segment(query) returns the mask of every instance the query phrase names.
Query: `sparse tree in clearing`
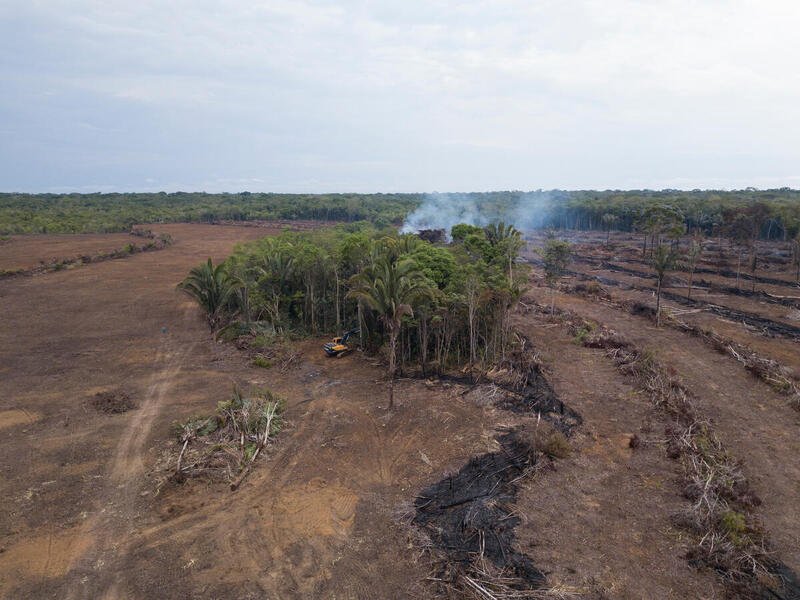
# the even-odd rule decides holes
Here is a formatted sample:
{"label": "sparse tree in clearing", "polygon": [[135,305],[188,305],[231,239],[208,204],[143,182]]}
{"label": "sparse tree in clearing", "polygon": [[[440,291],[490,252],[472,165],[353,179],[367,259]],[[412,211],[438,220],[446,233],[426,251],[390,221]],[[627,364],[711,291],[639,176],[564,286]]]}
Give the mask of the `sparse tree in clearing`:
{"label": "sparse tree in clearing", "polygon": [[651,265],[655,272],[657,280],[657,288],[656,293],[657,299],[656,314],[657,326],[660,327],[661,320],[660,301],[663,284],[664,279],[668,272],[674,269],[676,264],[677,256],[671,247],[662,244],[656,247],[651,258]]}
{"label": "sparse tree in clearing", "polygon": [[563,240],[553,239],[548,239],[541,253],[543,260],[546,281],[551,288],[551,316],[554,315],[555,305],[555,286],[566,270],[571,260],[571,245],[567,242]]}
{"label": "sparse tree in clearing", "polygon": [[646,256],[647,237],[650,236],[651,253],[661,244],[664,236],[675,239],[679,238],[685,231],[685,220],[681,211],[674,207],[668,205],[654,204],[646,208],[637,221],[637,229],[645,234],[645,240],[643,248],[643,256]]}
{"label": "sparse tree in clearing", "polygon": [[796,282],[800,283],[800,231],[792,241],[792,264],[795,268]]}
{"label": "sparse tree in clearing", "polygon": [[195,299],[206,312],[209,325],[212,330],[218,325],[224,316],[225,310],[229,308],[240,286],[238,280],[229,275],[224,263],[214,266],[210,257],[207,262],[191,270],[189,274],[177,287]]}
{"label": "sparse tree in clearing", "polygon": [[605,228],[607,233],[606,240],[606,246],[608,246],[610,242],[610,233],[613,228],[617,222],[618,218],[615,214],[611,213],[606,213],[601,216],[601,221]]}
{"label": "sparse tree in clearing", "polygon": [[413,304],[419,299],[432,293],[430,283],[413,260],[405,259],[398,260],[387,248],[377,250],[373,261],[351,279],[352,288],[347,296],[362,303],[367,307],[376,312],[388,335],[388,347],[389,409],[394,408],[393,389],[397,366],[397,343],[404,316],[413,316]]}
{"label": "sparse tree in clearing", "polygon": [[697,238],[693,238],[690,242],[686,253],[685,260],[686,265],[689,271],[689,277],[687,298],[691,299],[692,288],[693,284],[693,278],[697,263],[702,253],[702,244]]}

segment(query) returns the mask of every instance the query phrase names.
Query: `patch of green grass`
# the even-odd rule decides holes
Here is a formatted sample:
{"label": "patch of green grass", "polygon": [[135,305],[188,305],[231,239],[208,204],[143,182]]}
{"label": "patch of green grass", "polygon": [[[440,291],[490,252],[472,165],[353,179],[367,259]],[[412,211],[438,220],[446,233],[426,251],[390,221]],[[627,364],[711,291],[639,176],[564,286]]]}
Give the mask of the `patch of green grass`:
{"label": "patch of green grass", "polygon": [[729,537],[736,546],[741,546],[747,544],[747,540],[748,529],[745,515],[732,509],[724,512],[720,518],[720,527]]}
{"label": "patch of green grass", "polygon": [[264,368],[270,368],[274,364],[270,360],[265,357],[261,355],[257,355],[252,362],[253,366]]}

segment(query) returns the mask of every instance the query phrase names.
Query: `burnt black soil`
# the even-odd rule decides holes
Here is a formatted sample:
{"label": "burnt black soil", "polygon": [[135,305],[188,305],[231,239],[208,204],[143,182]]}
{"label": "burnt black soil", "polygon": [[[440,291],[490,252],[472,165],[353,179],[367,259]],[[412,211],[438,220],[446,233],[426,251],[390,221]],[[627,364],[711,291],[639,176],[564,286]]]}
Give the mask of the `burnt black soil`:
{"label": "burnt black soil", "polygon": [[[425,530],[436,548],[446,556],[445,565],[468,570],[473,561],[482,556],[501,571],[506,584],[517,589],[528,589],[542,586],[546,580],[544,574],[536,568],[527,556],[514,549],[515,527],[521,522],[512,507],[517,495],[518,483],[536,463],[538,454],[516,429],[499,436],[500,450],[474,457],[454,475],[449,475],[423,491],[414,502],[416,513],[412,523]],[[516,413],[539,416],[567,436],[582,422],[582,417],[559,399],[538,365],[528,363],[525,379],[516,386],[496,384],[507,393],[495,402],[495,406]],[[446,577],[449,569],[443,568],[441,576]]]}
{"label": "burnt black soil", "polygon": [[[800,300],[792,298],[781,298],[773,295],[769,295],[761,291],[755,291],[729,286],[724,286],[715,282],[699,279],[694,283],[698,286],[707,287],[715,291],[722,292],[726,294],[749,298],[755,298],[760,301],[772,304],[777,304],[794,308],[800,308]],[[643,279],[652,280],[657,279],[655,274],[642,271],[607,262],[600,262],[601,267],[609,271],[627,274]],[[683,282],[683,280],[673,276],[672,280]]]}
{"label": "burnt black soil", "polygon": [[768,600],[800,600],[800,578],[788,566],[776,560],[773,564],[769,565],[770,573],[781,581],[781,587],[777,590],[768,588],[761,591],[761,598]]}
{"label": "burnt black soil", "polygon": [[[766,337],[783,337],[800,342],[800,327],[775,321],[757,314],[734,309],[693,298],[689,299],[684,295],[662,290],[662,296],[667,299],[683,305],[695,308],[701,308],[730,320],[743,323],[753,328]],[[564,273],[581,280],[597,281],[604,285],[614,286],[624,289],[652,292],[654,288],[643,286],[637,286],[601,276],[595,276],[571,270]]]}
{"label": "burnt black soil", "polygon": [[[792,288],[797,290],[798,284],[785,279],[774,278],[763,276],[754,276],[748,273],[740,271],[738,277],[740,280],[753,281],[759,283]],[[709,274],[736,280],[737,276],[736,271],[722,268],[711,268],[699,266],[695,268],[695,274]],[[603,264],[604,269],[609,264],[603,259],[581,256],[575,258],[579,261],[592,264]],[[620,262],[634,264],[641,264],[640,260],[625,258],[615,258],[615,262]]]}
{"label": "burnt black soil", "polygon": [[518,392],[506,389],[507,394],[494,404],[498,407],[516,413],[539,415],[555,428],[566,435],[570,435],[575,427],[579,426],[582,422],[582,416],[567,406],[558,398],[549,382],[538,367],[532,367],[529,371],[527,381],[522,390]]}
{"label": "burnt black soil", "polygon": [[412,522],[425,530],[434,544],[447,555],[449,563],[468,569],[475,559],[482,556],[504,572],[505,576],[514,576],[518,590],[544,585],[545,577],[532,563],[529,558],[514,549],[515,534],[514,529],[521,521],[511,508],[517,496],[519,481],[536,460],[534,451],[512,431],[498,437],[501,450],[474,457],[455,474],[445,478],[426,489],[415,500],[416,515]]}

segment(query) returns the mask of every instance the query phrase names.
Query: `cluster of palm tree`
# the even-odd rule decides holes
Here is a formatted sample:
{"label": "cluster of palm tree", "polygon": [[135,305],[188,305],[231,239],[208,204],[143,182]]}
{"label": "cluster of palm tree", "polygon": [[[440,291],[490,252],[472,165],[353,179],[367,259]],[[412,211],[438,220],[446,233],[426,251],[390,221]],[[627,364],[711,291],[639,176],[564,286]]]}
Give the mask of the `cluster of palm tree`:
{"label": "cluster of palm tree", "polygon": [[511,226],[496,222],[485,228],[468,226],[465,235],[455,237],[452,245],[433,244],[413,235],[403,235],[365,225],[347,225],[310,233],[286,233],[242,246],[224,263],[215,266],[210,261],[192,270],[180,287],[196,299],[207,315],[212,330],[231,323],[267,325],[277,333],[315,335],[359,327],[361,347],[370,352],[384,352],[388,366],[389,404],[393,405],[393,382],[399,370],[419,368],[423,373],[438,372],[457,366],[484,367],[504,357],[509,341],[509,314],[520,294],[523,278],[515,259],[522,245],[520,233]]}

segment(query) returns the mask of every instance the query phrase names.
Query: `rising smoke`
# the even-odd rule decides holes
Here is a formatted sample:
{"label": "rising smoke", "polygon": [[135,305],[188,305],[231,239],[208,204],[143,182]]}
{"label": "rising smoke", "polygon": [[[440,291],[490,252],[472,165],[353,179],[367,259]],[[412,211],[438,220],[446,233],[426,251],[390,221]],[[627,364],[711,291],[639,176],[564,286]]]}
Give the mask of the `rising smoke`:
{"label": "rising smoke", "polygon": [[550,216],[554,193],[547,191],[534,192],[498,192],[459,194],[453,193],[436,193],[427,195],[421,205],[408,216],[401,229],[401,233],[412,233],[428,229],[444,229],[448,235],[454,225],[464,223],[483,227],[492,222],[502,221],[521,230],[535,229],[546,225]]}

